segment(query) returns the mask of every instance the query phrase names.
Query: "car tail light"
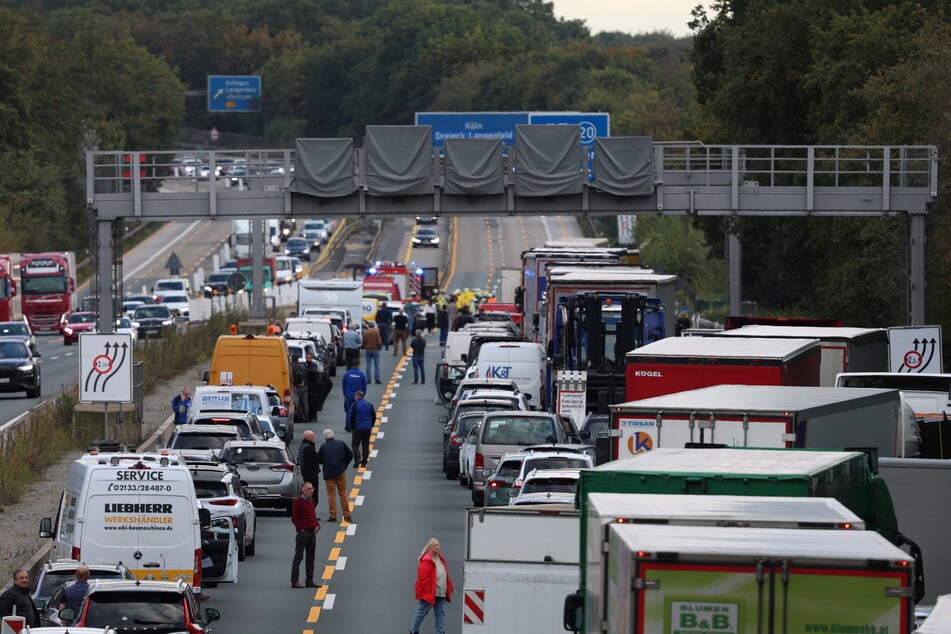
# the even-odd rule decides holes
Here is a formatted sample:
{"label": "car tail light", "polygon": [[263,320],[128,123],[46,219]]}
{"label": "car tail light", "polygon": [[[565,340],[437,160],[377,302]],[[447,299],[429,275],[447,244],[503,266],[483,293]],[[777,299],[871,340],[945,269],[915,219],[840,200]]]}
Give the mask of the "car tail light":
{"label": "car tail light", "polygon": [[484,469],[484,456],[480,453],[476,453],[474,459],[474,469],[477,471]]}
{"label": "car tail light", "polygon": [[282,417],[286,417],[289,415],[288,410],[284,407],[280,407],[279,410],[279,416]]}
{"label": "car tail light", "polygon": [[237,499],[232,498],[228,499],[210,500],[208,503],[212,505],[223,506],[237,506]]}
{"label": "car tail light", "polygon": [[448,364],[440,364],[439,367],[439,373],[441,378],[447,378],[449,373],[449,371]]}
{"label": "car tail light", "polygon": [[488,484],[489,488],[497,488],[500,486],[500,482],[496,480],[491,480]]}
{"label": "car tail light", "polygon": [[463,439],[458,436],[454,435],[450,437],[450,442],[453,446],[457,447],[461,447],[463,443]]}
{"label": "car tail light", "polygon": [[273,471],[288,471],[293,472],[296,464],[290,463],[285,463],[278,465],[273,465],[268,468]]}

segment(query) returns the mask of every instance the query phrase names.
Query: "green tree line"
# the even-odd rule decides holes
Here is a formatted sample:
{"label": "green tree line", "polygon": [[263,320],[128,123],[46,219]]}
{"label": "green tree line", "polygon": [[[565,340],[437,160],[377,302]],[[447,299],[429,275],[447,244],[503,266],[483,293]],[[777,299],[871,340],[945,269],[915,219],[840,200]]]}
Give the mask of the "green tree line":
{"label": "green tree line", "polygon": [[[574,110],[611,112],[612,135],[646,135],[658,141],[697,140],[707,143],[815,144],[936,144],[943,158],[948,147],[949,12],[942,1],[721,0],[694,13],[693,38],[675,38],[668,34],[591,33],[582,21],[556,19],[551,3],[535,0],[20,0],[0,0],[0,161],[0,251],[51,248],[86,250],[82,152],[89,148],[138,150],[179,147],[186,128],[256,135],[266,147],[289,147],[297,137],[361,136],[366,124],[412,124],[414,112],[429,110]],[[856,326],[904,323],[908,250],[903,217],[877,219],[743,219],[737,226],[744,245],[744,298],[759,302],[759,312],[837,316]],[[700,296],[723,296],[724,223],[719,220],[641,218],[637,229],[645,262],[684,276]],[[208,114],[202,95],[209,74],[261,74],[264,89],[260,114]],[[943,187],[930,218],[930,320],[941,324],[951,297],[946,282],[951,264],[951,232],[946,225],[947,187]]]}

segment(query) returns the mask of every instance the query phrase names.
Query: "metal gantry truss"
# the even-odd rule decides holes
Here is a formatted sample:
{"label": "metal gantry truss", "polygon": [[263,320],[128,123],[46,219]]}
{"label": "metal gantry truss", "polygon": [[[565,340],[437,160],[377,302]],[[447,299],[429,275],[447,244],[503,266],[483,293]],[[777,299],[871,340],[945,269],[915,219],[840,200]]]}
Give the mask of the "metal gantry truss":
{"label": "metal gantry truss", "polygon": [[[937,149],[933,146],[777,146],[705,145],[697,143],[653,143],[649,167],[653,186],[649,194],[633,196],[613,195],[600,188],[588,158],[579,146],[578,192],[567,195],[520,195],[516,174],[520,168],[518,146],[498,155],[504,188],[501,195],[446,195],[446,158],[434,151],[427,193],[404,196],[373,190],[368,174],[374,167],[363,148],[357,148],[345,159],[352,162],[353,193],[334,197],[308,196],[293,192],[297,155],[292,149],[193,152],[186,162],[174,151],[87,152],[87,202],[98,222],[99,270],[102,288],[114,288],[111,247],[115,220],[125,219],[143,221],[253,219],[296,217],[378,217],[426,214],[440,216],[590,215],[595,216],[637,215],[766,216],[905,216],[909,227],[908,325],[925,323],[926,253],[926,217],[937,196]],[[740,312],[740,238],[731,233],[728,240],[731,313]],[[112,324],[114,315],[100,314],[101,323]],[[100,302],[100,310],[111,310],[110,302]]]}

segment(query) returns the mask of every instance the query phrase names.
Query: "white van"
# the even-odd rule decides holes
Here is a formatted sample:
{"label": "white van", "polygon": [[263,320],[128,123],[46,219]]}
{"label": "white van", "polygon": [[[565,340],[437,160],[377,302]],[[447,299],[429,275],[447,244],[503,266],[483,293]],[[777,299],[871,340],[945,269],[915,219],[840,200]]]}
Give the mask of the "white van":
{"label": "white van", "polygon": [[51,559],[71,558],[83,562],[123,564],[140,580],[178,581],[183,580],[200,592],[202,561],[201,525],[210,526],[210,513],[201,509],[190,472],[178,456],[154,454],[130,454],[90,453],[79,458],[70,466],[55,527],[50,517],[40,521],[40,537],[54,539]]}
{"label": "white van", "polygon": [[291,258],[285,255],[279,255],[275,257],[275,262],[276,274],[275,283],[279,285],[292,283],[296,278],[293,264]]}
{"label": "white van", "polygon": [[514,379],[521,392],[531,395],[531,401],[538,409],[546,408],[545,380],[547,361],[545,350],[540,343],[513,341],[511,342],[488,342],[482,345],[478,354],[478,358],[469,369],[468,378],[487,378]]}

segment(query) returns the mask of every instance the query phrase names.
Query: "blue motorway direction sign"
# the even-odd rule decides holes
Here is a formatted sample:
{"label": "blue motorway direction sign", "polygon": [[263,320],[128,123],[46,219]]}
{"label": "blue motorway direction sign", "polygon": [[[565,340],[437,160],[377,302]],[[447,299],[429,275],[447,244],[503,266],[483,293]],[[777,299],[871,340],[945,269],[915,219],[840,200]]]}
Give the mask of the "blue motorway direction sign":
{"label": "blue motorway direction sign", "polygon": [[514,147],[516,124],[529,124],[529,112],[422,112],[416,114],[415,125],[429,125],[432,129],[432,144],[434,148],[442,148],[446,138],[488,138],[501,139],[504,146]]}
{"label": "blue motorway direction sign", "polygon": [[209,75],[207,92],[209,112],[253,112],[260,110],[261,90],[261,76],[233,76]]}
{"label": "blue motorway direction sign", "polygon": [[593,146],[597,137],[610,137],[610,113],[547,112],[534,112],[530,114],[529,123],[537,125],[550,124],[578,124],[581,129],[581,144],[586,147]]}

